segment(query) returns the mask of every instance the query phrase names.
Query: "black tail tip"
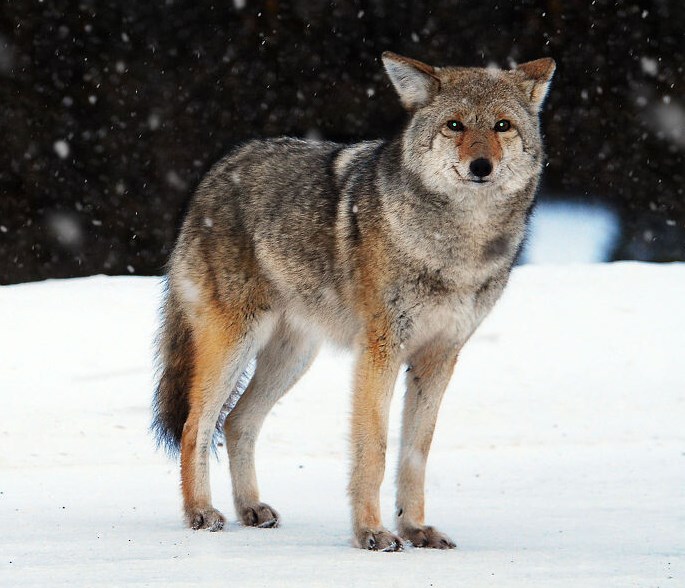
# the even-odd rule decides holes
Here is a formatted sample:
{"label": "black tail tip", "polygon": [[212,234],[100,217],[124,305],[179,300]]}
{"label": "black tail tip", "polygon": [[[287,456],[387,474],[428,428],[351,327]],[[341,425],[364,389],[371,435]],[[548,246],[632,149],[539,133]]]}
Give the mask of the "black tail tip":
{"label": "black tail tip", "polygon": [[155,440],[156,448],[165,450],[165,453],[171,457],[176,457],[180,452],[182,431],[176,431],[156,415],[153,419],[149,429]]}

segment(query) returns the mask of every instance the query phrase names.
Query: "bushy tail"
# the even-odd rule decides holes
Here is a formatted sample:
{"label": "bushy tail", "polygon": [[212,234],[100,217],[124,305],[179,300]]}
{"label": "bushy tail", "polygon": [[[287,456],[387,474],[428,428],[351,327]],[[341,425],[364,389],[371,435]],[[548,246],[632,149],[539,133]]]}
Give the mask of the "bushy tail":
{"label": "bushy tail", "polygon": [[162,446],[173,456],[179,452],[183,428],[189,413],[189,402],[188,395],[193,375],[193,345],[191,328],[184,316],[178,302],[169,290],[163,311],[162,324],[158,340],[158,381],[152,404],[153,416],[151,428],[156,437],[158,445]]}

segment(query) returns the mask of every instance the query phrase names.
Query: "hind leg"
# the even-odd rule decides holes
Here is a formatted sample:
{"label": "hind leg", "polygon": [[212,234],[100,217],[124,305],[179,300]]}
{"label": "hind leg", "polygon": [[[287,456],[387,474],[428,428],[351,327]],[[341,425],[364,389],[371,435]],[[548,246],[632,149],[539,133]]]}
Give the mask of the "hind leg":
{"label": "hind leg", "polygon": [[193,328],[194,358],[194,373],[189,395],[190,411],[184,427],[181,442],[181,475],[185,514],[188,525],[195,529],[207,528],[213,531],[220,530],[224,524],[224,516],[211,505],[208,456],[215,425],[228,392],[235,386],[258,342],[255,323],[248,323],[246,318],[235,313],[228,315],[213,307],[205,307],[200,315],[195,317]]}
{"label": "hind leg", "polygon": [[318,349],[318,344],[280,320],[271,339],[257,357],[255,372],[247,388],[235,407],[227,416],[224,426],[236,512],[243,523],[248,526],[273,527],[278,525],[279,515],[274,509],[260,501],[255,469],[255,444],[264,420],[273,406],[299,379],[311,364]]}

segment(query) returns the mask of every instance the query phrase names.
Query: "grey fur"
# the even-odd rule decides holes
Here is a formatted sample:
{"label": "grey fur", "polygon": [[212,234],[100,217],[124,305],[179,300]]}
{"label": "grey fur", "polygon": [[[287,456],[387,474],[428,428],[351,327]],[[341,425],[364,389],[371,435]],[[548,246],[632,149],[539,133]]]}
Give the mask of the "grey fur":
{"label": "grey fur", "polygon": [[[245,342],[254,358],[276,332],[286,330],[298,349],[314,349],[323,338],[357,350],[362,359],[371,347],[394,369],[403,362],[411,364],[431,344],[453,365],[458,351],[501,295],[523,238],[544,161],[537,114],[555,65],[549,60],[540,60],[511,71],[464,68],[436,68],[389,53],[384,55],[385,66],[410,115],[405,126],[394,139],[349,145],[284,138],[252,141],[238,148],[215,165],[197,188],[169,264],[169,287],[160,340],[161,375],[155,398],[153,427],[168,446],[178,446],[188,414],[188,389],[193,372],[193,331],[199,315],[209,306],[221,309],[248,329]],[[372,549],[399,549],[398,538],[354,515],[357,540]],[[429,546],[454,546],[449,539],[417,520],[399,524],[404,535]],[[439,401],[452,369],[432,370],[423,365],[428,391]],[[493,157],[494,169],[487,182],[479,183],[469,171],[469,161],[483,153]],[[364,496],[373,495],[375,483],[354,472],[350,488],[355,509]],[[242,399],[237,403],[255,438],[267,407],[255,408],[254,424]],[[431,437],[437,405],[431,410],[412,409],[426,419],[424,432],[412,442]],[[253,513],[268,507],[242,495],[235,498],[237,508]],[[512,122],[513,131],[493,136],[493,124],[503,116]],[[270,402],[275,402],[295,381],[284,373]],[[457,117],[468,129],[462,134],[452,132],[445,123]],[[418,490],[407,485],[401,496],[414,496]],[[253,448],[253,441],[242,443],[238,437],[232,444]],[[186,504],[186,513],[208,512]],[[358,459],[363,446],[353,446],[353,458]],[[384,457],[383,423],[378,433]],[[397,512],[410,517],[401,503]],[[245,396],[259,398],[257,388]],[[229,395],[230,389],[211,393]]]}

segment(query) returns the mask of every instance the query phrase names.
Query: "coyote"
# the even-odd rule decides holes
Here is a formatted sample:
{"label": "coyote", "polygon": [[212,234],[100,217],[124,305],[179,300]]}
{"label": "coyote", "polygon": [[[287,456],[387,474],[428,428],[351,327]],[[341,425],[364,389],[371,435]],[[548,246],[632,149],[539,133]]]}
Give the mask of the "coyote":
{"label": "coyote", "polygon": [[[224,527],[225,517],[211,505],[208,459],[217,432],[225,434],[236,513],[245,526],[277,527],[280,515],[260,499],[254,465],[255,442],[268,411],[305,373],[324,339],[352,348],[356,354],[351,431],[351,475],[349,484],[355,545],[377,551],[401,551],[405,540],[418,547],[449,548],[456,546],[447,536],[424,522],[424,474],[438,409],[459,352],[502,293],[520,247],[543,165],[543,149],[539,127],[539,112],[556,65],[551,58],[538,59],[509,70],[433,66],[386,51],[381,60],[408,116],[405,126],[391,139],[348,144],[287,138],[251,141],[231,152],[211,169],[196,190],[168,265],[167,287],[159,343],[159,379],[155,394],[153,429],[167,449],[180,450],[183,503],[188,526],[216,531]],[[384,475],[389,402],[399,370],[404,365],[407,371],[397,489],[395,534],[385,528],[380,516],[379,489]],[[256,369],[246,387],[241,384],[253,359]],[[224,403],[242,393],[232,410]]]}

